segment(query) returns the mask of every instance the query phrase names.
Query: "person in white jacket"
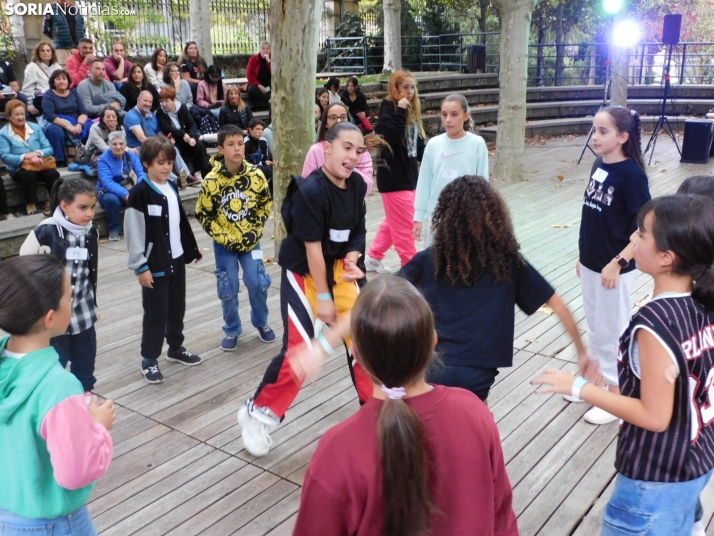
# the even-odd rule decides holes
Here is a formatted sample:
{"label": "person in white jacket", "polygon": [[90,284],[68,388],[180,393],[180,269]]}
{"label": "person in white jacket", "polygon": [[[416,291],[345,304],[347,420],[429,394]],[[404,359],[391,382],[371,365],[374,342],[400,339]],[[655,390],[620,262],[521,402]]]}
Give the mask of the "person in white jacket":
{"label": "person in white jacket", "polygon": [[62,68],[59,63],[56,51],[52,44],[45,42],[40,42],[34,49],[30,61],[26,67],[24,73],[24,82],[22,88],[22,93],[27,97],[28,105],[28,110],[31,115],[36,116],[41,115],[41,100],[44,93],[49,90],[49,80],[50,76],[53,72]]}

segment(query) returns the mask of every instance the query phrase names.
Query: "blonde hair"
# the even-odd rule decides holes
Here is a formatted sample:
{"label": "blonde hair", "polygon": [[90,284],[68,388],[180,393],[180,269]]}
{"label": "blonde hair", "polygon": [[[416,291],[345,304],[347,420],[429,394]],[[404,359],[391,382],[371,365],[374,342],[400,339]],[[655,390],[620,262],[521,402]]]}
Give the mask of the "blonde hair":
{"label": "blonde hair", "polygon": [[416,87],[416,79],[408,72],[400,70],[394,73],[389,80],[388,93],[386,100],[390,101],[396,107],[400,99],[404,97],[399,91],[398,87],[407,79],[412,79],[415,83],[415,89],[414,94],[407,109],[407,127],[410,128],[413,124],[417,124],[420,137],[426,140],[426,135],[423,126],[421,115],[421,106]]}
{"label": "blonde hair", "polygon": [[227,86],[225,98],[223,102],[224,106],[230,106],[230,101],[229,99],[231,92],[236,92],[238,95],[238,102],[237,107],[238,111],[243,111],[246,105],[242,98],[241,92],[239,86],[234,85]]}

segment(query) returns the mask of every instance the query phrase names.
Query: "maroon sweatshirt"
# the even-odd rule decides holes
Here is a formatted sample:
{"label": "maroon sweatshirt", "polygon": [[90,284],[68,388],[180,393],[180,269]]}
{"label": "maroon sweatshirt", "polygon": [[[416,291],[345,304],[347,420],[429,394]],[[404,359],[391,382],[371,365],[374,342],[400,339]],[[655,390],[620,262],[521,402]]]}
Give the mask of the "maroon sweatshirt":
{"label": "maroon sweatshirt", "polygon": [[[434,500],[439,513],[432,514],[432,535],[513,535],[518,536],[517,520],[512,507],[512,490],[506,470],[498,430],[491,412],[474,394],[463,389],[435,386],[431,392],[406,400],[422,421],[428,442],[428,456],[434,465],[430,475]],[[377,429],[378,415],[383,401],[372,397],[357,413],[325,434],[311,459],[305,479],[294,536],[331,535],[382,536],[384,532],[384,511]]]}

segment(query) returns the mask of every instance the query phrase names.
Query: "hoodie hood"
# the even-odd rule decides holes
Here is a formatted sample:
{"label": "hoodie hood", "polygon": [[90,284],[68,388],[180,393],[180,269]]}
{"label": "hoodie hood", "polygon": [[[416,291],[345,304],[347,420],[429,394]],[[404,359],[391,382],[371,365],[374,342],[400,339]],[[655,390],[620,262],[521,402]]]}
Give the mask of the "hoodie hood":
{"label": "hoodie hood", "polygon": [[[42,380],[54,366],[59,365],[59,359],[55,350],[51,346],[43,349],[30,353],[19,359],[7,357],[0,357],[0,424],[5,424],[31,395]],[[10,336],[0,339],[0,355],[4,351]]]}

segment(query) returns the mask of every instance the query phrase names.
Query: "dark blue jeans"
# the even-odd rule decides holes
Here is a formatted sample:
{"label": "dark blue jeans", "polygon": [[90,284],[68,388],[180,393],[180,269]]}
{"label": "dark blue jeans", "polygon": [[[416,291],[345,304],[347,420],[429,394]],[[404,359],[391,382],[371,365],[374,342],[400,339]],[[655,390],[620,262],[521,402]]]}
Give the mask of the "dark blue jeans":
{"label": "dark blue jeans", "polygon": [[120,218],[120,209],[125,202],[113,193],[109,192],[104,193],[99,195],[99,204],[103,207],[106,212],[109,230],[110,232],[115,231],[121,231]]}
{"label": "dark blue jeans", "polygon": [[59,355],[60,364],[64,367],[70,362],[70,372],[80,381],[85,392],[90,391],[94,388],[96,381],[94,374],[96,354],[96,332],[94,326],[77,334],[67,334],[51,339],[50,343]]}

